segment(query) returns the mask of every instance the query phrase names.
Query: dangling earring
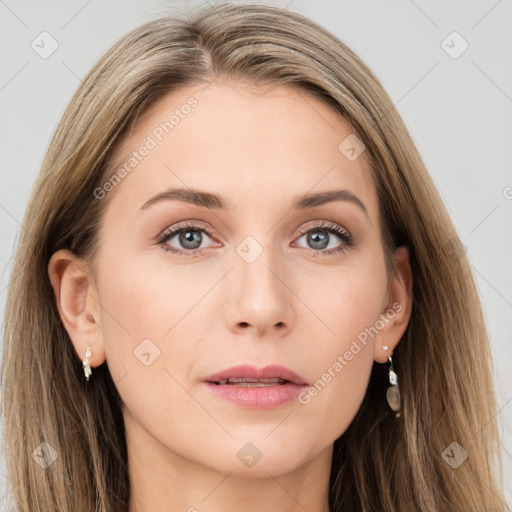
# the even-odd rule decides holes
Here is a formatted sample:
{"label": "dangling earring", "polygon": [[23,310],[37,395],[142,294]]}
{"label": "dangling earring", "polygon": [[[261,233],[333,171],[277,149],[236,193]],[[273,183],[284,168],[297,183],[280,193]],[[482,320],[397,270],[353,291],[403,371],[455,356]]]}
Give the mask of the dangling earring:
{"label": "dangling earring", "polygon": [[[388,354],[390,365],[388,369],[388,373],[390,385],[387,390],[386,397],[389,405],[392,410],[396,413],[395,416],[400,418],[401,404],[401,398],[399,389],[398,384],[398,379],[396,374],[394,371],[392,359]],[[382,348],[387,352],[389,348],[386,344]]]}
{"label": "dangling earring", "polygon": [[89,381],[89,377],[92,373],[91,367],[89,363],[89,359],[88,358],[92,355],[90,347],[87,347],[87,348],[84,360],[83,359],[82,364],[84,369],[84,373],[87,380],[88,381]]}

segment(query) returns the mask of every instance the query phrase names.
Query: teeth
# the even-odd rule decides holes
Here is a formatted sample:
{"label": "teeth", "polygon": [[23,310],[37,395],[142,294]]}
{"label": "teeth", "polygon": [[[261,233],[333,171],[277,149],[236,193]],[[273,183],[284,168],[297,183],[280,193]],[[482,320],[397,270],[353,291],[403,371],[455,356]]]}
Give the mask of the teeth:
{"label": "teeth", "polygon": [[236,385],[250,387],[262,387],[267,386],[273,384],[282,384],[287,381],[281,378],[263,379],[241,378],[230,378],[219,381],[218,385],[225,385],[227,384],[232,385]]}

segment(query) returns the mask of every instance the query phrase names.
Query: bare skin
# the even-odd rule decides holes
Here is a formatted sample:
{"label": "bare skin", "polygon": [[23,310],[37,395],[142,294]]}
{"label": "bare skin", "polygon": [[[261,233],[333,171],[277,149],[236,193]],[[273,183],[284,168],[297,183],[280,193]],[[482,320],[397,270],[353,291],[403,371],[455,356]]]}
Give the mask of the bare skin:
{"label": "bare skin", "polygon": [[[100,229],[100,250],[93,261],[85,261],[65,249],[54,254],[48,267],[63,323],[81,360],[90,346],[92,370],[106,361],[123,401],[131,481],[130,512],[156,511],[263,512],[270,510],[294,512],[328,512],[328,489],[333,443],[346,430],[362,403],[374,361],[384,363],[399,341],[411,314],[412,280],[408,252],[404,247],[396,251],[394,276],[388,285],[379,228],[378,195],[362,155],[351,162],[337,147],[353,131],[341,117],[315,97],[282,85],[260,93],[242,84],[215,82],[207,87],[195,85],[168,94],[139,120],[135,130],[124,139],[119,156],[136,151],[170,113],[194,96],[198,103],[137,165],[114,189]],[[386,314],[388,320],[344,366],[307,404],[296,400],[268,410],[245,408],[216,396],[201,381],[209,375],[238,364],[279,364],[292,369],[312,385],[352,346],[358,335]],[[165,198],[141,209],[149,199],[171,188],[195,189],[221,195],[226,208],[214,209]],[[347,189],[363,203],[366,212],[353,201],[341,200],[295,210],[291,204],[302,195],[337,189]],[[193,225],[188,240],[176,233],[159,245],[158,234],[185,221]],[[250,442],[262,456],[251,468],[236,455]],[[352,245],[339,235],[317,227],[321,221],[350,233]],[[249,263],[240,248],[258,257]],[[190,252],[184,255],[165,251],[164,247]],[[138,357],[142,340],[145,356]]]}

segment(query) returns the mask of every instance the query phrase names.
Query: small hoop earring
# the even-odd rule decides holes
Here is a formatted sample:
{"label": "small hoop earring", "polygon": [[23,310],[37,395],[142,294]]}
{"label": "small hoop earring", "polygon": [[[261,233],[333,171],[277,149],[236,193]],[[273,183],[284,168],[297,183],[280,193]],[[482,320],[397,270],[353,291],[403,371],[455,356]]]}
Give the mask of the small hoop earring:
{"label": "small hoop earring", "polygon": [[90,347],[88,345],[86,352],[85,357],[82,362],[83,367],[85,376],[87,381],[89,381],[89,378],[92,373],[91,367],[88,359],[92,354]]}
{"label": "small hoop earring", "polygon": [[[387,390],[386,395],[387,400],[390,408],[395,412],[395,417],[400,417],[401,413],[401,397],[399,388],[398,383],[398,378],[396,373],[394,371],[392,357],[388,354],[389,363],[388,374],[390,385]],[[382,347],[386,352],[390,349],[386,344]]]}

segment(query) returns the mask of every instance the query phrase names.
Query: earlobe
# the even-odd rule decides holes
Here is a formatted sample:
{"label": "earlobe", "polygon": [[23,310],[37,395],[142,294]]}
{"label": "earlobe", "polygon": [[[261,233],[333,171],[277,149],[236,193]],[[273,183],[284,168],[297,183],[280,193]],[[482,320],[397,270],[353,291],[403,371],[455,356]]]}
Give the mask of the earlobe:
{"label": "earlobe", "polygon": [[88,347],[91,348],[92,355],[89,359],[91,367],[102,364],[105,358],[100,321],[100,308],[97,298],[93,279],[86,262],[67,249],[62,249],[53,254],[48,265],[48,272],[56,300],[56,305],[62,322],[71,339],[80,360],[84,359]]}
{"label": "earlobe", "polygon": [[[374,351],[374,360],[380,363],[384,363],[388,361],[388,354],[391,355],[398,344],[406,329],[409,322],[412,310],[413,290],[413,279],[408,248],[404,245],[395,250],[393,279],[390,285],[388,296],[388,300],[385,308],[381,315],[384,326],[380,331],[375,340]],[[383,346],[387,346],[389,351],[383,350]]]}

